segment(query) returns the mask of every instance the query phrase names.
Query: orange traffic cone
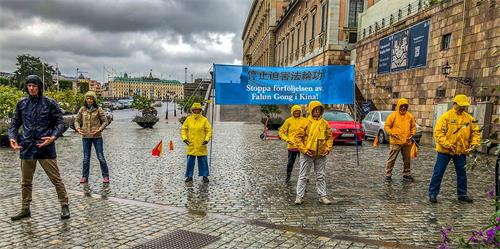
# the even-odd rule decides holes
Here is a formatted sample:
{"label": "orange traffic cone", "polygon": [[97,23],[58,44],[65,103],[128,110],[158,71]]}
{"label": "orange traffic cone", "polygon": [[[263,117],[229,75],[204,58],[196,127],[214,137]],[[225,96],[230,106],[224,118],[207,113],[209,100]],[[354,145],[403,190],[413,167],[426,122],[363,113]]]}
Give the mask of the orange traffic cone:
{"label": "orange traffic cone", "polygon": [[378,147],[379,145],[379,143],[378,136],[375,136],[373,144],[373,147]]}
{"label": "orange traffic cone", "polygon": [[169,150],[172,151],[174,150],[174,146],[172,140],[170,140],[169,143]]}

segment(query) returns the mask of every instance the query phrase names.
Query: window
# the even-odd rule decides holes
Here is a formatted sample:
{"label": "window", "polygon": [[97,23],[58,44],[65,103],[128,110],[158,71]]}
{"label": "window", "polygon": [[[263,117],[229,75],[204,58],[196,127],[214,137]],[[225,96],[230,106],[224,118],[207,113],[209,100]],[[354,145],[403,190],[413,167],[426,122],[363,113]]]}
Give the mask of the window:
{"label": "window", "polygon": [[349,32],[349,38],[348,36],[349,43],[356,43],[357,41],[357,32]]}
{"label": "window", "polygon": [[442,36],[441,46],[441,50],[446,50],[450,48],[451,40],[451,33],[449,33]]}
{"label": "window", "polygon": [[280,55],[280,51],[281,45],[282,44],[278,43],[277,50],[276,63],[279,64]]}
{"label": "window", "polygon": [[374,117],[374,112],[370,112],[365,118],[364,120],[367,121],[372,121],[373,115]]}
{"label": "window", "polygon": [[307,18],[306,16],[303,20],[303,28],[304,26],[303,35],[303,39],[304,45],[307,39]]}
{"label": "window", "polygon": [[289,54],[289,38],[287,35],[286,40],[286,56],[290,55]]}
{"label": "window", "polygon": [[282,40],[282,57],[283,61],[285,57],[285,42],[286,41]]}
{"label": "window", "polygon": [[325,31],[327,23],[327,6],[325,3],[323,6],[322,4],[321,17],[321,32]]}
{"label": "window", "polygon": [[312,13],[311,22],[311,39],[314,39],[315,37],[315,21],[316,13],[314,13],[316,12]]}
{"label": "window", "polygon": [[373,58],[369,58],[369,61],[368,68],[371,68],[369,69],[373,68]]}
{"label": "window", "polygon": [[294,44],[295,32],[292,32],[291,37],[291,51],[293,54],[294,50]]}
{"label": "window", "polygon": [[392,94],[392,98],[400,98],[400,93],[398,92],[393,92]]}
{"label": "window", "polygon": [[300,45],[300,23],[299,26],[297,28],[297,49],[299,49]]}
{"label": "window", "polygon": [[446,95],[446,89],[442,88],[438,88],[436,91],[436,97],[439,98],[444,98]]}
{"label": "window", "polygon": [[363,12],[364,4],[364,0],[350,0],[349,3],[349,8],[348,23],[348,27],[357,28],[358,18],[358,14]]}

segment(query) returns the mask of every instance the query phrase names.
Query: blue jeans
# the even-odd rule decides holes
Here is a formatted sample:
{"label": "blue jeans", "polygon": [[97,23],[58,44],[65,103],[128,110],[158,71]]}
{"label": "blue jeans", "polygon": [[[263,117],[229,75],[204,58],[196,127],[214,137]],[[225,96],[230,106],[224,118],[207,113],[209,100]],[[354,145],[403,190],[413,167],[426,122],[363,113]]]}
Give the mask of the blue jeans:
{"label": "blue jeans", "polygon": [[98,161],[99,160],[103,178],[104,177],[109,177],[109,170],[106,161],[104,157],[103,148],[103,141],[102,137],[98,137],[100,138],[84,138],[82,139],[83,145],[83,169],[82,176],[87,178],[88,179],[89,178],[90,164],[91,148],[93,143],[97,157]]}
{"label": "blue jeans", "polygon": [[430,184],[429,189],[429,197],[436,197],[439,193],[441,182],[445,171],[450,160],[453,160],[455,167],[457,179],[457,195],[460,197],[467,196],[467,177],[465,168],[466,162],[466,155],[451,155],[442,153],[438,153],[436,162]]}
{"label": "blue jeans", "polygon": [[187,155],[187,167],[185,176],[188,177],[192,177],[194,172],[195,160],[197,157],[198,159],[198,168],[199,176],[209,176],[209,172],[208,165],[207,156],[197,156]]}

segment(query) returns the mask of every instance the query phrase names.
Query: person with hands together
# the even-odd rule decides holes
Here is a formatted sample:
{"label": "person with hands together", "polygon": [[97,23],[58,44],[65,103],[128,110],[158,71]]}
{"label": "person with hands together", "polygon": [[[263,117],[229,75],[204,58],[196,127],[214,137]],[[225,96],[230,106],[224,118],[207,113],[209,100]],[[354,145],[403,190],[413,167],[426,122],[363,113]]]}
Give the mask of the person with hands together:
{"label": "person with hands together", "polygon": [[[28,95],[17,103],[14,115],[11,122],[8,132],[11,147],[16,150],[20,150],[22,181],[22,207],[20,212],[11,218],[13,221],[31,217],[30,206],[32,199],[32,182],[37,163],[38,162],[42,167],[52,183],[55,187],[61,207],[60,219],[66,219],[70,218],[70,213],[68,203],[68,196],[58,168],[57,161],[56,147],[54,142],[64,131],[64,123],[61,110],[55,101],[43,95],[44,88],[44,84],[41,78],[35,75],[29,75],[25,81],[25,89]],[[21,127],[22,132],[19,131]]]}
{"label": "person with hands together", "polygon": [[403,159],[403,180],[409,182],[415,180],[411,174],[411,161],[410,154],[412,142],[414,142],[412,139],[416,132],[416,122],[414,117],[408,110],[409,104],[408,99],[402,98],[397,101],[396,109],[387,118],[385,122],[384,129],[390,136],[390,150],[385,169],[385,182],[392,182],[392,171],[398,155],[401,152]]}
{"label": "person with hands together", "polygon": [[332,131],[327,121],[322,118],[325,108],[319,101],[311,101],[308,106],[308,117],[304,119],[302,128],[298,130],[292,141],[296,144],[300,152],[300,170],[297,185],[297,192],[296,199],[294,203],[298,205],[302,204],[307,182],[307,175],[310,170],[310,168],[314,166],[314,170],[316,177],[316,185],[317,191],[320,197],[319,202],[327,205],[332,203],[327,197],[325,173],[326,161],[326,157],[332,149],[333,143]]}
{"label": "person with hands together", "polygon": [[465,168],[467,155],[479,147],[481,137],[479,127],[473,117],[464,110],[470,105],[467,95],[458,95],[454,97],[453,108],[442,115],[437,122],[434,131],[434,138],[436,145],[437,157],[429,187],[429,201],[436,204],[442,179],[445,171],[450,160],[453,160],[457,177],[457,195],[459,201],[470,203],[474,201],[467,194],[467,177]]}
{"label": "person with hands together", "polygon": [[208,153],[207,145],[212,135],[212,129],[208,119],[201,114],[202,110],[202,107],[200,103],[193,103],[191,110],[192,114],[187,117],[182,126],[181,131],[182,140],[186,144],[187,164],[185,175],[185,183],[192,182],[193,178],[195,159],[198,158],[198,175],[203,177],[203,182],[208,184],[209,180],[208,177],[209,173],[207,157]]}
{"label": "person with hands together", "polygon": [[278,134],[281,140],[287,142],[288,146],[287,145],[288,151],[288,157],[285,182],[286,184],[290,184],[291,172],[292,174],[294,164],[297,157],[300,153],[297,147],[294,143],[293,139],[298,131],[303,128],[305,119],[302,115],[302,108],[298,105],[294,105],[291,109],[291,117],[287,118],[283,124],[279,129]]}
{"label": "person with hands together", "polygon": [[85,95],[84,105],[79,110],[74,122],[75,130],[82,136],[83,154],[83,163],[82,176],[80,180],[80,184],[85,184],[89,181],[91,148],[94,146],[95,150],[100,166],[104,184],[109,184],[109,170],[104,154],[102,132],[108,124],[108,120],[103,109],[97,104],[97,97],[95,93],[89,90]]}

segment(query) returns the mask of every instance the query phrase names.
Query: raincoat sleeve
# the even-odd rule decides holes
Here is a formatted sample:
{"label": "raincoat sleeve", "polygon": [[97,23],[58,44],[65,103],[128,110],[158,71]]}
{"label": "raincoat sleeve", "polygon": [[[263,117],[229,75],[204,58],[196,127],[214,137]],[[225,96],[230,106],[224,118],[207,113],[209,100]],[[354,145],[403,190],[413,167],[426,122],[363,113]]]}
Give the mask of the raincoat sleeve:
{"label": "raincoat sleeve", "polygon": [[327,151],[330,152],[332,150],[333,146],[333,141],[332,130],[330,126],[329,126],[327,122],[325,122],[325,124],[327,128],[325,129],[326,147]]}
{"label": "raincoat sleeve", "polygon": [[105,113],[101,107],[99,107],[98,110],[98,115],[99,119],[101,122],[101,126],[99,128],[99,132],[104,130],[104,128],[108,125],[108,121],[106,116]]}
{"label": "raincoat sleeve", "polygon": [[385,121],[384,128],[385,131],[390,135],[392,133],[392,129],[395,117],[394,113],[391,113],[387,118]]}
{"label": "raincoat sleeve", "polygon": [[82,118],[82,112],[83,108],[84,107],[80,108],[75,119],[74,124],[76,130],[79,130],[77,129],[81,128]]}
{"label": "raincoat sleeve", "polygon": [[308,151],[307,147],[304,142],[307,141],[307,132],[309,124],[306,124],[308,125],[304,125],[301,129],[299,129],[295,135],[294,142],[294,143],[302,154],[306,154]]}
{"label": "raincoat sleeve", "polygon": [[52,118],[54,122],[55,127],[54,128],[52,134],[56,139],[64,133],[64,121],[61,109],[59,107],[55,102],[51,101],[51,112]]}
{"label": "raincoat sleeve", "polygon": [[205,126],[204,124],[205,134],[206,134],[205,137],[204,141],[210,141],[212,134],[212,129],[210,123],[209,124],[208,119],[205,119]]}
{"label": "raincoat sleeve", "polygon": [[445,148],[450,148],[452,144],[446,139],[446,135],[448,124],[448,116],[447,114],[443,114],[438,120],[435,127],[434,132],[434,138],[436,142]]}
{"label": "raincoat sleeve", "polygon": [[181,132],[182,140],[187,140],[188,126],[189,119],[187,117],[183,124],[181,128]]}
{"label": "raincoat sleeve", "polygon": [[412,114],[411,116],[411,121],[410,125],[411,125],[410,131],[410,135],[413,136],[417,135],[416,134],[416,121],[414,116]]}
{"label": "raincoat sleeve", "polygon": [[288,131],[290,124],[289,119],[286,119],[282,126],[280,128],[278,132],[278,134],[282,141],[288,142],[289,139],[287,135],[288,135]]}
{"label": "raincoat sleeve", "polygon": [[471,146],[479,146],[481,138],[480,134],[480,130],[478,125],[477,122],[471,122],[471,133],[472,131],[471,138]]}
{"label": "raincoat sleeve", "polygon": [[19,107],[20,103],[19,101],[16,105],[16,109],[14,114],[11,120],[11,124],[8,130],[8,133],[9,139],[16,139],[18,135],[18,131],[22,124],[22,120],[20,108]]}

